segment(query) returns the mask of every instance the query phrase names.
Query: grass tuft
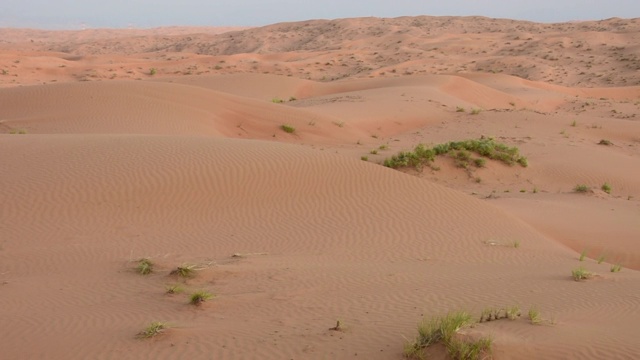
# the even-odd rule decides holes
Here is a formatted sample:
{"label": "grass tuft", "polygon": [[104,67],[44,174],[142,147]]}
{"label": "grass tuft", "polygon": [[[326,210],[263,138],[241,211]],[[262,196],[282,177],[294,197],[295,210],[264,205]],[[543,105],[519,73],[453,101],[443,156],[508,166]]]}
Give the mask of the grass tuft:
{"label": "grass tuft", "polygon": [[622,266],[618,264],[614,264],[616,265],[612,265],[610,271],[614,273],[620,272],[622,270]]}
{"label": "grass tuft", "polygon": [[580,255],[579,257],[579,261],[581,261],[581,262],[585,260],[587,254],[587,250],[583,250]]}
{"label": "grass tuft", "polygon": [[139,336],[137,337],[144,338],[151,338],[156,336],[160,334],[166,330],[167,328],[167,323],[165,322],[153,322],[137,335]]}
{"label": "grass tuft", "polygon": [[519,306],[515,305],[516,306],[506,307],[505,309],[506,317],[510,320],[515,320],[519,317],[521,316],[521,312]]}
{"label": "grass tuft", "polygon": [[147,258],[143,258],[138,261],[138,264],[136,270],[142,275],[147,275],[153,272],[153,264],[151,260]]}
{"label": "grass tuft", "polygon": [[597,260],[597,264],[602,264],[600,263],[604,262],[605,258],[605,255],[603,254],[599,256]]}
{"label": "grass tuft", "polygon": [[491,359],[491,348],[494,341],[490,338],[481,338],[475,341],[465,341],[453,338],[446,346],[449,356],[454,359],[458,360],[472,360]]}
{"label": "grass tuft", "polygon": [[293,126],[284,124],[285,125],[281,125],[281,129],[287,133],[294,133],[296,129]]}
{"label": "grass tuft", "polygon": [[610,194],[611,194],[612,189],[611,185],[605,182],[602,186],[601,188],[605,193]]}
{"label": "grass tuft", "polygon": [[169,294],[175,294],[184,292],[184,288],[180,285],[178,284],[174,284],[172,285],[168,285],[164,288],[166,288],[166,293]]}
{"label": "grass tuft", "polygon": [[199,290],[194,293],[190,296],[190,304],[195,305],[197,306],[206,301],[211,299],[215,296],[214,295],[207,291],[203,290]]}
{"label": "grass tuft", "polygon": [[193,277],[195,274],[196,269],[196,265],[186,264],[184,264],[179,266],[170,273],[173,275],[177,275],[184,278]]}
{"label": "grass tuft", "polygon": [[540,324],[542,321],[540,314],[538,309],[534,307],[531,307],[528,312],[528,317],[530,321],[531,324],[536,325]]}
{"label": "grass tuft", "polygon": [[603,139],[597,144],[607,146],[611,146],[614,144],[609,140]]}
{"label": "grass tuft", "polygon": [[572,276],[575,281],[578,281],[590,279],[593,275],[592,273],[588,271],[581,267],[578,268],[573,270],[572,271]]}
{"label": "grass tuft", "polygon": [[[444,344],[450,352],[459,353],[458,350],[465,345],[458,344],[459,340],[455,339],[454,336],[460,329],[470,326],[474,323],[470,314],[463,311],[451,312],[442,317],[436,317],[429,319],[425,319],[418,325],[418,336],[412,341],[405,344],[404,351],[405,356],[411,358],[422,358],[424,349],[430,346],[440,342]],[[471,342],[464,342],[470,344],[474,344]]]}
{"label": "grass tuft", "polygon": [[587,185],[583,184],[579,184],[574,187],[574,191],[580,193],[585,193],[589,191],[589,187]]}

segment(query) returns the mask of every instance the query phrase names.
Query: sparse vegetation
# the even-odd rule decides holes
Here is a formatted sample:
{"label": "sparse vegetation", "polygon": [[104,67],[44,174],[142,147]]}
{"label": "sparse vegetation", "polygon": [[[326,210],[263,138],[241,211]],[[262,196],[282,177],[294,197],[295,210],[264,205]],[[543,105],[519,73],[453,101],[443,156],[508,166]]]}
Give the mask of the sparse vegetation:
{"label": "sparse vegetation", "polygon": [[[510,147],[504,144],[497,142],[491,138],[481,138],[476,140],[456,141],[436,145],[432,148],[427,148],[424,144],[420,144],[415,147],[413,152],[401,152],[387,159],[383,163],[384,166],[392,168],[413,167],[420,169],[424,165],[434,161],[436,156],[443,155],[448,155],[454,158],[458,167],[467,168],[472,152],[490,159],[497,160],[509,165],[513,165],[517,163],[524,167],[528,165],[526,158],[519,155],[519,151],[517,147]],[[477,166],[484,163],[476,159],[474,162]]]}
{"label": "sparse vegetation", "polygon": [[295,101],[298,99],[296,97],[292,96],[291,96],[288,101],[293,102],[291,101]]}
{"label": "sparse vegetation", "polygon": [[388,149],[388,145],[384,144],[382,145],[380,145],[379,148],[381,150],[386,150]]}
{"label": "sparse vegetation", "polygon": [[604,254],[603,254],[599,256],[597,260],[597,264],[601,264],[606,259]]}
{"label": "sparse vegetation", "polygon": [[150,68],[149,73],[150,76],[153,76],[157,74],[157,69],[155,68]]}
{"label": "sparse vegetation", "polygon": [[587,252],[587,250],[583,250],[580,255],[579,257],[579,261],[581,261],[581,262],[585,260]]}
{"label": "sparse vegetation", "polygon": [[482,109],[472,109],[471,112],[472,115],[476,115],[480,114],[481,110]]}
{"label": "sparse vegetation", "polygon": [[590,279],[593,275],[592,273],[586,270],[582,267],[579,267],[579,268],[572,270],[572,276],[575,281],[578,281]]}
{"label": "sparse vegetation", "polygon": [[614,264],[616,265],[612,265],[610,271],[614,273],[620,272],[622,270],[622,266],[618,264]]}
{"label": "sparse vegetation", "polygon": [[199,290],[201,291],[197,291],[190,296],[190,304],[195,305],[199,305],[204,302],[213,298],[214,296],[210,292],[203,290]]}
{"label": "sparse vegetation", "polygon": [[193,277],[195,274],[196,269],[196,265],[186,264],[184,264],[179,266],[170,273],[173,275],[177,275],[184,278]]}
{"label": "sparse vegetation", "polygon": [[274,97],[271,101],[274,103],[279,104],[284,103],[284,100],[277,97]]}
{"label": "sparse vegetation", "polygon": [[466,111],[464,107],[456,107],[456,112],[464,112]]}
{"label": "sparse vegetation", "polygon": [[27,130],[25,129],[11,129],[10,132],[10,134],[27,134]]}
{"label": "sparse vegetation", "polygon": [[509,320],[515,320],[519,317],[521,316],[521,312],[519,306],[515,305],[516,306],[507,307],[505,310],[506,315]]}
{"label": "sparse vegetation", "polygon": [[167,285],[166,288],[166,293],[169,294],[175,294],[184,292],[184,288],[180,285],[178,284],[175,284],[171,285]]}
{"label": "sparse vegetation", "polygon": [[573,121],[571,124],[572,127],[576,127],[577,126],[577,122],[578,121],[574,120]]}
{"label": "sparse vegetation", "polygon": [[589,191],[589,187],[587,185],[583,184],[579,184],[574,187],[574,191],[580,193],[585,193]]}
{"label": "sparse vegetation", "polygon": [[153,264],[151,260],[147,258],[143,258],[138,261],[138,264],[136,270],[142,275],[147,275],[153,272]]}
{"label": "sparse vegetation", "polygon": [[540,314],[538,309],[534,307],[531,307],[528,312],[528,317],[531,324],[536,325],[540,324],[542,321]]}
{"label": "sparse vegetation", "polygon": [[165,322],[153,322],[137,335],[139,336],[137,337],[144,338],[151,338],[156,336],[160,334],[166,330],[167,328],[167,323]]}
{"label": "sparse vegetation", "polygon": [[369,160],[368,156],[361,156],[361,160],[364,161],[368,161]]}
{"label": "sparse vegetation", "polygon": [[374,149],[370,151],[370,154],[375,155],[377,155],[378,154],[378,150],[376,149]]}
{"label": "sparse vegetation", "polygon": [[281,129],[287,133],[294,133],[296,129],[292,126],[290,125],[286,125],[286,124],[281,126]]}
{"label": "sparse vegetation", "polygon": [[418,327],[418,337],[411,343],[405,345],[405,355],[412,356],[420,354],[423,349],[442,341],[450,341],[455,333],[460,329],[471,325],[473,322],[469,313],[462,312],[452,312],[443,317],[438,317],[430,319],[425,319]]}
{"label": "sparse vegetation", "polygon": [[610,146],[614,144],[610,141],[605,139],[603,139],[597,144],[601,145]]}
{"label": "sparse vegetation", "polygon": [[515,240],[512,245],[513,245],[513,247],[517,249],[520,248],[521,243],[520,240]]}
{"label": "sparse vegetation", "polygon": [[612,189],[611,185],[605,182],[602,186],[601,188],[605,193],[610,194],[611,194]]}

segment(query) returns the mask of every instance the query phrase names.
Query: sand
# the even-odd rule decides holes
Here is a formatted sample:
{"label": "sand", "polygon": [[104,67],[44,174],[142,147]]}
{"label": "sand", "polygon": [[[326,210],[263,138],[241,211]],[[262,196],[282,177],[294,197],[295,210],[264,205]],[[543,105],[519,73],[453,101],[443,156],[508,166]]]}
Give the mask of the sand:
{"label": "sand", "polygon": [[[211,358],[220,359],[402,359],[404,342],[414,336],[420,319],[463,309],[479,316],[484,308],[519,305],[524,315],[520,319],[484,322],[462,333],[493,338],[494,359],[634,359],[640,351],[636,332],[640,316],[640,61],[637,57],[640,19],[612,19],[595,22],[545,24],[495,19],[414,17],[391,19],[366,18],[279,24],[251,29],[190,28],[66,31],[0,29],[0,204],[0,345],[3,359]],[[439,157],[430,168],[394,170],[380,165],[384,159],[422,143],[431,145],[486,136],[520,149],[530,166],[510,166],[491,160],[482,168],[459,169],[451,158]],[[149,340],[135,336],[153,321],[166,321],[170,328]],[[184,280],[170,273],[183,263],[197,266],[194,277]],[[202,289],[216,297],[198,306],[189,305],[189,295]],[[570,272],[581,266],[595,274],[589,281],[574,281]],[[135,272],[139,259],[150,258],[155,270],[147,276]],[[531,325],[525,315],[532,306],[541,312],[542,325]],[[180,283],[185,292],[167,295],[166,286]],[[447,358],[441,349],[434,349],[433,358]],[[583,194],[573,190],[581,183],[589,189]],[[618,263],[622,272],[609,271]]]}

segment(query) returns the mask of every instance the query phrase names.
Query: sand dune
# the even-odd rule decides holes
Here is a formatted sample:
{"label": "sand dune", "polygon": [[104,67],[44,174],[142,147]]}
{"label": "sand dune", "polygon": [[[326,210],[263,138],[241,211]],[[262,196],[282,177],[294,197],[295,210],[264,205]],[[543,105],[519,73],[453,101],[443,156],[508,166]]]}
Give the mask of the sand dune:
{"label": "sand dune", "polygon": [[[83,33],[4,29],[0,67],[0,165],[0,344],[7,359],[166,358],[265,359],[401,359],[405,339],[414,337],[421,318],[464,309],[479,315],[484,308],[519,305],[525,314],[531,306],[540,310],[544,325],[536,327],[523,318],[482,323],[465,332],[470,337],[491,336],[494,359],[633,359],[640,351],[635,330],[640,319],[640,122],[640,88],[632,61],[611,60],[635,54],[638,19],[611,19],[598,22],[546,24],[479,18],[350,19],[293,23],[215,34],[212,29],[91,30]],[[510,166],[489,159],[483,167],[461,167],[448,155],[421,170],[383,168],[383,160],[420,143],[430,145],[485,136],[518,148],[530,166]],[[135,335],[153,321],[167,321],[171,328],[153,339],[138,339]],[[188,305],[189,295],[202,288],[217,296],[199,306]],[[197,266],[196,276],[184,280],[170,272],[183,263]],[[135,271],[140,258],[151,258],[155,272],[142,276]],[[571,271],[581,266],[595,274],[588,281],[573,282]],[[166,294],[166,285],[181,284],[185,293]],[[436,358],[447,358],[442,348],[433,350]],[[488,71],[489,65],[502,69],[502,74]],[[340,319],[342,330],[330,330]],[[582,183],[586,192],[573,191]],[[617,263],[623,271],[609,271]]]}

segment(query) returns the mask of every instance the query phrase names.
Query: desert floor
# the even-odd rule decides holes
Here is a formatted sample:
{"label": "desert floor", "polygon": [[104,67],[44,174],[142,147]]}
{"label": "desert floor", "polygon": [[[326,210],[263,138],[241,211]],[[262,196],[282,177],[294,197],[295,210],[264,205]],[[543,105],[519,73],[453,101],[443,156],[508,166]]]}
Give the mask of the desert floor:
{"label": "desert floor", "polygon": [[[467,338],[492,337],[495,359],[635,359],[640,352],[640,63],[640,18],[553,24],[481,18],[410,17],[393,19],[366,18],[279,24],[249,29],[193,28],[63,31],[0,28],[0,359],[402,359],[404,342],[415,337],[421,319],[463,309],[479,317],[482,309],[518,305],[523,313],[519,319],[484,322],[461,332]],[[427,146],[483,137],[516,147],[528,161],[527,167],[487,159],[484,167],[462,167],[448,154],[419,169],[383,167],[382,161],[422,143]],[[135,336],[153,321],[166,321],[170,328],[154,338],[140,339]],[[216,296],[198,306],[189,305],[189,296],[200,289]],[[153,262],[153,273],[141,276],[135,269],[144,257]],[[574,281],[571,271],[582,267],[594,274],[588,281]],[[196,268],[192,277],[183,278],[171,272],[183,264]],[[542,322],[533,326],[526,315],[531,307],[539,310]],[[447,358],[442,347],[428,351],[433,358]],[[167,286],[182,286],[182,293],[167,294]]]}

